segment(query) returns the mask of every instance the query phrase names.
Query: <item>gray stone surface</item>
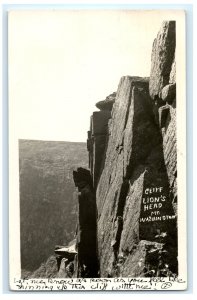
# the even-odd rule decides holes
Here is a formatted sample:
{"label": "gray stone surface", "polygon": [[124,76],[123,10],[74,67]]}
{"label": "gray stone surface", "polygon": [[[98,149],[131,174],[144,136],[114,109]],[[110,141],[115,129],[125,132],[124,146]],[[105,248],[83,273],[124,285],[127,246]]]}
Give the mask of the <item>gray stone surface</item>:
{"label": "gray stone surface", "polygon": [[76,246],[78,254],[77,257],[77,277],[98,277],[98,269],[96,251],[96,201],[90,171],[79,167],[76,171],[73,171],[73,177],[75,184],[78,189],[78,212],[77,237],[77,241]]}
{"label": "gray stone surface", "polygon": [[174,59],[171,69],[169,83],[176,83],[176,61],[174,56]]}
{"label": "gray stone surface", "polygon": [[[100,273],[102,277],[112,276],[117,275],[119,263],[119,256],[123,255],[125,261],[132,264],[126,267],[125,263],[121,261],[122,271],[122,276],[127,276],[128,269],[138,268],[133,264],[134,258],[128,257],[135,247],[139,244],[141,239],[146,239],[150,241],[157,242],[155,238],[158,232],[167,231],[171,237],[175,233],[171,231],[171,224],[174,229],[174,219],[172,221],[157,221],[150,223],[140,223],[140,218],[149,216],[149,214],[143,212],[142,200],[144,195],[144,188],[151,187],[163,186],[163,195],[167,198],[160,211],[162,216],[169,215],[174,216],[173,208],[169,198],[168,179],[164,161],[162,146],[162,138],[158,127],[154,121],[154,117],[151,109],[150,100],[147,92],[148,86],[148,82],[142,78],[122,77],[120,82],[115,103],[113,109],[111,123],[109,130],[110,134],[106,154],[105,165],[99,181],[96,194],[98,214],[98,250],[100,266]],[[122,225],[118,225],[118,220],[122,220]]]}
{"label": "gray stone surface", "polygon": [[[89,166],[93,179],[93,187],[96,194],[97,216],[97,256],[99,264],[99,277],[158,276],[165,276],[177,274],[177,238],[176,211],[177,207],[176,166],[176,76],[175,49],[175,21],[165,21],[153,44],[151,71],[150,79],[146,78],[126,76],[121,78],[111,112],[107,107],[107,99],[96,104],[102,111],[94,113],[91,119],[91,125],[88,135]],[[105,113],[110,113],[107,121]]]}
{"label": "gray stone surface", "polygon": [[163,101],[168,103],[171,104],[172,104],[176,97],[176,83],[172,83],[174,84],[169,84],[164,87],[161,92],[161,97]]}
{"label": "gray stone surface", "polygon": [[[171,200],[173,203],[175,211],[177,210],[177,140],[176,127],[177,129],[176,122],[176,109],[171,106],[167,106],[169,107],[169,112],[168,117],[166,120],[165,125],[162,129],[163,141],[163,149],[164,159],[168,176],[169,182],[170,194]],[[162,114],[162,112],[163,108],[161,107],[158,114]]]}
{"label": "gray stone surface", "polygon": [[174,82],[175,72],[170,70],[174,70],[175,66],[172,67],[174,59],[176,43],[175,40],[176,30],[175,32],[176,26],[176,21],[164,21],[156,39],[155,39],[153,43],[151,62],[150,84],[149,89],[151,97],[153,98],[160,93],[163,87],[169,83],[170,79],[170,73],[171,75],[171,82]]}
{"label": "gray stone surface", "polygon": [[115,101],[116,96],[116,92],[113,93],[106,97],[106,99],[98,102],[96,103],[96,107],[102,111],[103,110],[111,111],[114,103]]}

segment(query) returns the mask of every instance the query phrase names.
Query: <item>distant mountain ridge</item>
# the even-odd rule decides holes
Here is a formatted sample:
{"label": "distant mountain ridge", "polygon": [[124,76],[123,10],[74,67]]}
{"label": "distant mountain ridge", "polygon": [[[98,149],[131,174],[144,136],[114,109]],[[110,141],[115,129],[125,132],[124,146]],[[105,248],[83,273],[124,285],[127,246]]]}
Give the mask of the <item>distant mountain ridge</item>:
{"label": "distant mountain ridge", "polygon": [[19,162],[20,184],[20,222],[21,244],[21,268],[31,272],[35,270],[54,253],[54,248],[56,244],[66,245],[74,236],[76,228],[76,221],[77,207],[76,202],[77,196],[72,177],[72,171],[80,164],[87,168],[88,160],[86,148],[86,143],[70,142],[47,141],[27,140],[19,140]]}

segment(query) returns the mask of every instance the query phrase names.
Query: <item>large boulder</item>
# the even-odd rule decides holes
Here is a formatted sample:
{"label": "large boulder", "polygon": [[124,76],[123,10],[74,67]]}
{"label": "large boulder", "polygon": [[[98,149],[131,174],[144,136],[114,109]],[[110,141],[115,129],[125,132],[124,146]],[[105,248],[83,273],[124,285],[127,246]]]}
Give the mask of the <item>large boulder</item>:
{"label": "large boulder", "polygon": [[116,96],[116,92],[113,93],[108,96],[107,96],[105,100],[102,100],[96,103],[96,107],[101,110],[106,110],[111,111],[114,103],[115,101]]}
{"label": "large boulder", "polygon": [[161,96],[162,100],[169,103],[170,104],[172,104],[176,97],[176,85],[175,83],[173,84],[169,84],[164,87],[161,92]]}

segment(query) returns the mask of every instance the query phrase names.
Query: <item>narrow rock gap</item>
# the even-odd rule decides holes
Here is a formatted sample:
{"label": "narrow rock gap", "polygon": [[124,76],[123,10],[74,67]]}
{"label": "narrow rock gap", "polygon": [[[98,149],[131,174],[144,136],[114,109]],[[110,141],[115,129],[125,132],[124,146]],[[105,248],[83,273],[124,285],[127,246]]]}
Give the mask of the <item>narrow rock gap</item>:
{"label": "narrow rock gap", "polygon": [[129,181],[124,179],[123,183],[122,184],[120,193],[119,198],[116,214],[116,219],[115,217],[114,225],[116,222],[116,231],[113,244],[113,248],[115,259],[114,264],[118,263],[117,262],[119,249],[122,231],[123,229],[123,214],[127,196],[129,187]]}
{"label": "narrow rock gap", "polygon": [[129,115],[131,103],[132,97],[132,93],[134,86],[133,88],[133,84],[131,84],[129,96],[129,101],[128,102],[126,114],[125,119],[123,131],[125,130],[127,123]]}

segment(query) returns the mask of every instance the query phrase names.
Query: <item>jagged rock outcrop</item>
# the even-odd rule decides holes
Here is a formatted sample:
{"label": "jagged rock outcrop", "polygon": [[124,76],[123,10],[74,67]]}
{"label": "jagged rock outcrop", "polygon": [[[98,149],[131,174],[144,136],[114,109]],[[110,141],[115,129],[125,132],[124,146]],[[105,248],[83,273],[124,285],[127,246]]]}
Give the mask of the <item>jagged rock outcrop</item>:
{"label": "jagged rock outcrop", "polygon": [[163,149],[164,159],[168,176],[170,192],[170,196],[176,211],[177,207],[177,159],[176,136],[176,58],[175,50],[176,46],[176,25],[175,21],[165,21],[162,25],[160,30],[153,44],[153,47],[151,61],[151,73],[150,78],[149,91],[154,103],[156,97],[158,104],[154,105],[154,111],[159,120],[159,124],[163,139]]}
{"label": "jagged rock outcrop", "polygon": [[104,157],[109,134],[108,131],[108,122],[111,117],[111,112],[116,96],[116,91],[108,96],[107,96],[105,100],[97,102],[95,106],[101,110],[94,113],[91,117],[90,124],[90,130],[88,133],[87,148],[89,152],[89,167],[91,171],[91,175],[93,179],[93,184],[94,188],[96,188],[100,175],[102,171],[105,157]]}
{"label": "jagged rock outcrop", "polygon": [[113,93],[106,97],[106,99],[98,102],[96,103],[96,107],[101,110],[106,110],[111,111],[114,103],[115,101],[116,96],[116,92]]}
{"label": "jagged rock outcrop", "polygon": [[[133,273],[139,262],[134,259],[133,252],[136,247],[141,248],[140,241],[144,240],[158,243],[157,235],[163,232],[167,232],[170,243],[174,243],[174,237],[177,235],[173,228],[175,227],[175,217],[172,205],[169,196],[169,186],[162,148],[162,136],[159,128],[155,122],[153,113],[151,109],[151,100],[148,93],[149,83],[147,79],[129,76],[121,78],[117,94],[116,99],[112,112],[112,116],[109,127],[109,139],[106,154],[105,165],[98,184],[96,194],[98,214],[98,251],[101,277],[114,276],[128,276]],[[145,262],[143,262],[144,270],[141,275],[146,273]]]}
{"label": "jagged rock outcrop", "polygon": [[36,270],[32,272],[30,271],[24,271],[22,268],[21,277],[22,278],[27,278],[25,279],[32,278],[54,278],[58,277],[58,268],[56,258],[55,256],[50,256],[47,260],[42,263]]}
{"label": "jagged rock outcrop", "polygon": [[73,277],[74,273],[74,264],[75,258],[77,254],[76,247],[76,240],[74,240],[68,245],[70,246],[56,246],[55,251],[54,250],[56,257],[58,269],[57,277],[62,278],[64,278]]}
{"label": "jagged rock outcrop", "polygon": [[77,269],[75,274],[79,277],[98,277],[97,248],[97,243],[96,220],[96,204],[95,193],[93,187],[92,179],[90,171],[82,168],[78,168],[77,171],[73,171],[73,176],[75,184],[79,191],[78,198],[78,213],[77,238],[77,246],[76,244],[78,254],[77,257]]}
{"label": "jagged rock outcrop", "polygon": [[[160,93],[163,87],[169,83],[170,79],[174,82],[175,57],[176,37],[176,21],[164,21],[162,26],[156,38],[153,43],[152,53],[151,60],[150,87],[150,94],[153,99]],[[172,75],[171,73],[172,70]]]}
{"label": "jagged rock outcrop", "polygon": [[172,103],[176,96],[176,85],[175,83],[173,84],[169,84],[164,87],[161,92],[161,97],[163,101],[168,103],[171,104],[172,104]]}
{"label": "jagged rock outcrop", "polygon": [[89,162],[90,172],[93,183],[91,191],[96,199],[97,218],[96,231],[97,248],[96,253],[99,264],[99,277],[107,277],[166,276],[178,273],[177,246],[176,204],[177,200],[176,180],[176,98],[175,21],[164,22],[153,44],[150,78],[125,76],[121,78],[113,104],[109,108],[104,101],[96,104],[102,111],[93,113],[88,139]]}
{"label": "jagged rock outcrop", "polygon": [[108,122],[111,117],[111,112],[107,110],[103,110],[103,111],[94,112],[91,118],[90,130],[88,133],[87,148],[90,154],[89,157],[89,166],[93,180],[93,185],[95,189],[100,176],[100,175],[102,171],[102,163],[108,138]]}

